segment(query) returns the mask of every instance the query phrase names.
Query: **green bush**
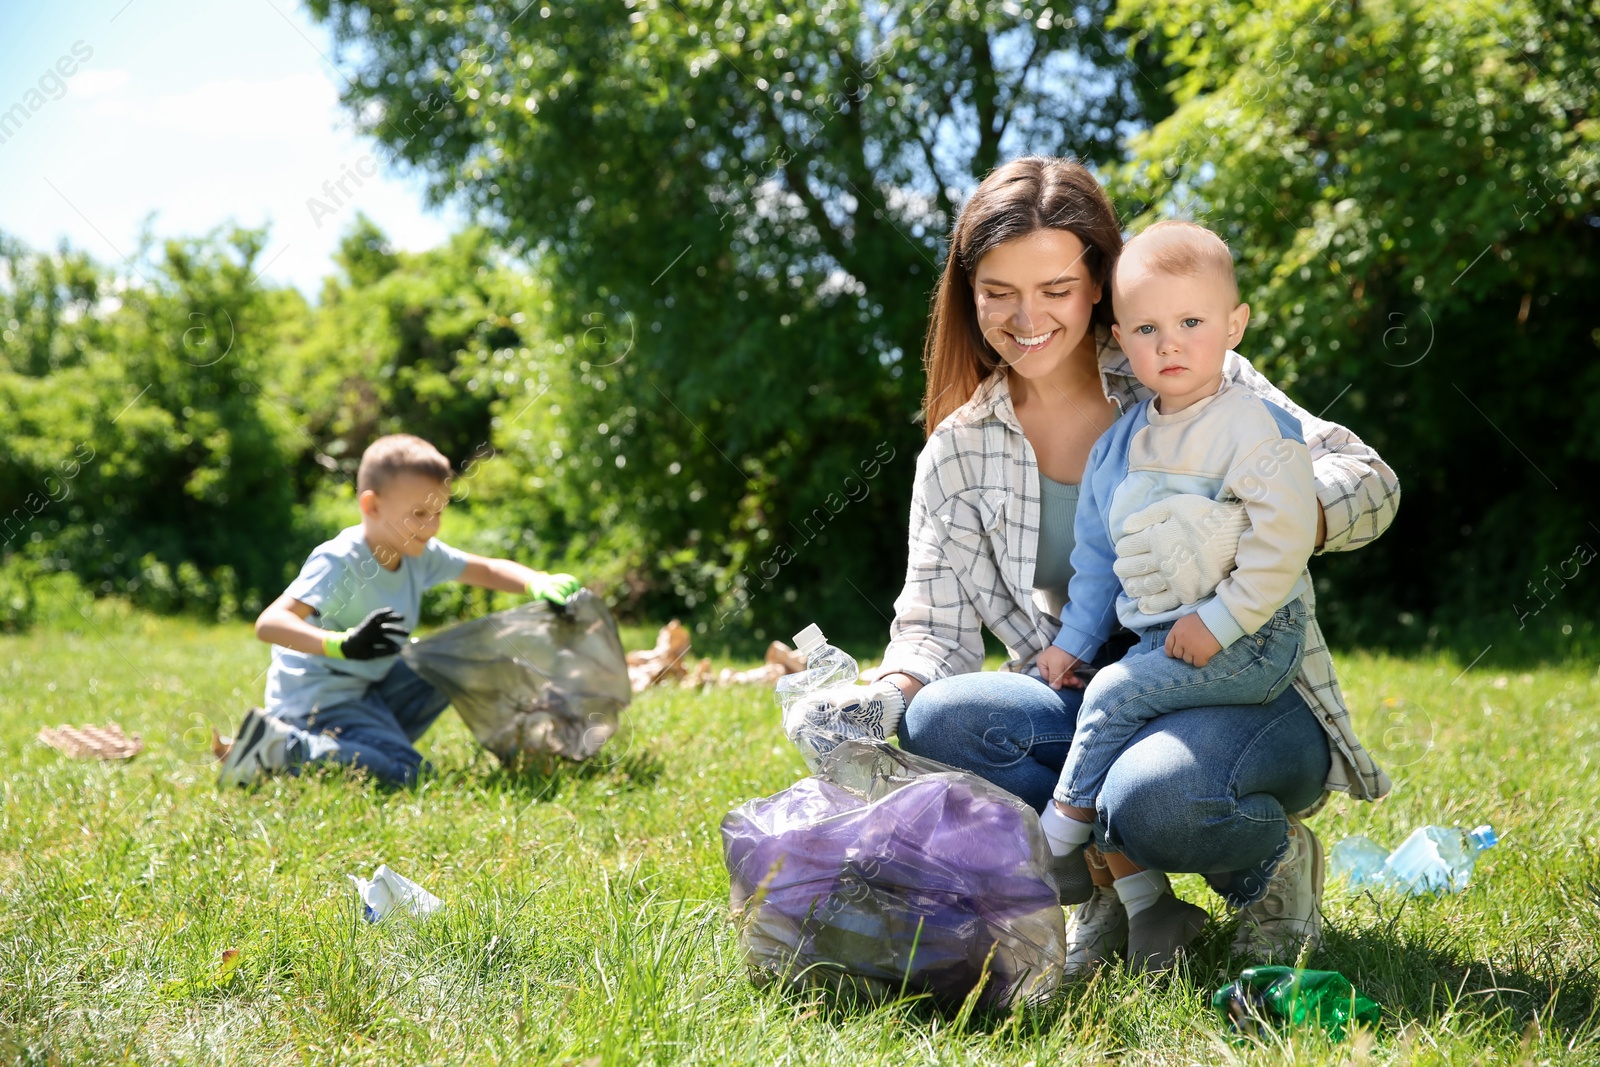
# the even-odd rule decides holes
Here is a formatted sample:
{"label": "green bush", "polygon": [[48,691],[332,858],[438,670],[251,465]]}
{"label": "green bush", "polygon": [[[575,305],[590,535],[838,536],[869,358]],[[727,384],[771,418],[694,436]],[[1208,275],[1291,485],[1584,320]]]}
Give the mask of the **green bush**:
{"label": "green bush", "polygon": [[67,630],[81,630],[93,626],[96,600],[70,571],[58,570],[47,560],[33,559],[19,552],[0,557],[0,633],[19,633],[38,625]]}

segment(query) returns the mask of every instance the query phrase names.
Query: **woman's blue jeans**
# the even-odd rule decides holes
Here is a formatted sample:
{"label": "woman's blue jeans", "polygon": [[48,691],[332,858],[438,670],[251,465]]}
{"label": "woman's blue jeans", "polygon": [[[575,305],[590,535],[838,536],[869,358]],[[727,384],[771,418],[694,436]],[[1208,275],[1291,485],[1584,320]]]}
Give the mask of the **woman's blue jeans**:
{"label": "woman's blue jeans", "polygon": [[[1293,687],[1265,705],[1195,708],[1167,713],[1143,726],[1113,762],[1097,800],[1096,842],[1102,850],[1120,852],[1139,865],[1171,873],[1197,872],[1235,908],[1259,900],[1287,847],[1287,814],[1313,805],[1323,790],[1330,759],[1326,733]],[[1073,738],[1082,690],[1054,690],[1036,678],[1014,673],[980,672],[947,677],[925,686],[909,703],[898,732],[908,751],[979,774],[1040,810],[1050,801]],[[1128,646],[1126,641],[1103,650],[1096,665],[1117,661]]]}

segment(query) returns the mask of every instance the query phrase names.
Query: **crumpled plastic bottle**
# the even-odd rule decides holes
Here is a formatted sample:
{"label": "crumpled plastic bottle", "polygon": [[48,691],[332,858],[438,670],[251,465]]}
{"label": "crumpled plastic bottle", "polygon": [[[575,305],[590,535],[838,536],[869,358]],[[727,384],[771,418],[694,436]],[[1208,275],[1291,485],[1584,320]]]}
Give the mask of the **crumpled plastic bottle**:
{"label": "crumpled plastic bottle", "polygon": [[822,702],[806,702],[808,696],[825,690],[852,685],[860,677],[856,659],[827,642],[819,627],[812,623],[795,636],[796,649],[807,659],[807,669],[779,678],[774,693],[782,709],[782,720],[785,733],[798,747],[808,766],[815,770],[823,758],[851,734],[842,729],[837,710]]}
{"label": "crumpled plastic bottle", "polygon": [[1245,969],[1238,980],[1220,989],[1213,997],[1213,1006],[1240,1036],[1258,1036],[1274,1022],[1295,1025],[1318,1024],[1335,1040],[1342,1040],[1352,1022],[1375,1028],[1381,1018],[1381,1010],[1376,1003],[1359,993],[1348,979],[1338,972],[1300,969],[1283,966],[1258,966]]}
{"label": "crumpled plastic bottle", "polygon": [[443,907],[443,901],[416,883],[394,872],[386,864],[380,864],[371,879],[363,879],[355,875],[347,875],[357,891],[363,905],[363,918],[370,923],[377,923],[395,912],[405,912],[416,918],[424,918]]}
{"label": "crumpled plastic bottle", "polygon": [[1382,885],[1385,875],[1385,864],[1390,851],[1366,836],[1356,835],[1341,840],[1333,847],[1328,856],[1326,878],[1331,882],[1343,879],[1352,888],[1370,885]]}
{"label": "crumpled plastic bottle", "polygon": [[776,684],[776,697],[785,711],[805,695],[826,689],[855,683],[859,675],[859,667],[855,659],[840,649],[827,643],[824,634],[817,625],[811,624],[795,636],[796,650],[807,658],[807,669],[781,677]]}
{"label": "crumpled plastic bottle", "polygon": [[1457,827],[1423,826],[1414,831],[1389,856],[1385,863],[1385,880],[1395,888],[1413,894],[1462,891],[1469,885],[1478,854],[1498,843],[1498,837],[1492,827],[1486,824],[1466,832]]}

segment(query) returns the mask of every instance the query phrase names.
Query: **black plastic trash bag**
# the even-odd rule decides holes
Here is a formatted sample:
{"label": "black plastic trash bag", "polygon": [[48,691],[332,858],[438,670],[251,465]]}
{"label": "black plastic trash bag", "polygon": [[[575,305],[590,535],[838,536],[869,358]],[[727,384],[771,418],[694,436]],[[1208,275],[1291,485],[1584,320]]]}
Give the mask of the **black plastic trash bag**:
{"label": "black plastic trash bag", "polygon": [[540,599],[450,627],[404,647],[400,655],[419,675],[445,693],[480,743],[513,768],[552,755],[576,761],[592,757],[611,738],[632,695],[617,627],[601,599],[584,590],[560,608]]}
{"label": "black plastic trash bag", "polygon": [[1016,797],[978,777],[876,741],[848,740],[826,755],[816,775],[770,797],[750,801],[729,814],[721,824],[732,897],[747,965],[755,982],[852,989],[872,999],[926,992],[946,1008],[960,1004],[983,981],[978,1003],[991,1007],[1047,997],[1061,981],[1065,958],[1064,916],[1050,870],[1050,854],[1035,812]]}

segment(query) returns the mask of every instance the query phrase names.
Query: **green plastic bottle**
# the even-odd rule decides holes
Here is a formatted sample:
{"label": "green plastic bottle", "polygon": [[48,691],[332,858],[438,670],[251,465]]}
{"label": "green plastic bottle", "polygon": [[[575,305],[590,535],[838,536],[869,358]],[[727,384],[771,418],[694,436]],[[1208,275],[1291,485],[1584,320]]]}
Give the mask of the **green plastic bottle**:
{"label": "green plastic bottle", "polygon": [[1222,988],[1213,996],[1213,1006],[1237,1033],[1248,1036],[1258,1036],[1262,1029],[1275,1022],[1302,1025],[1312,1021],[1321,1026],[1336,1040],[1342,1040],[1352,1021],[1374,1028],[1381,1019],[1381,1011],[1377,1004],[1359,993],[1345,976],[1337,972],[1299,969],[1281,966],[1256,966],[1244,970],[1237,981]]}

